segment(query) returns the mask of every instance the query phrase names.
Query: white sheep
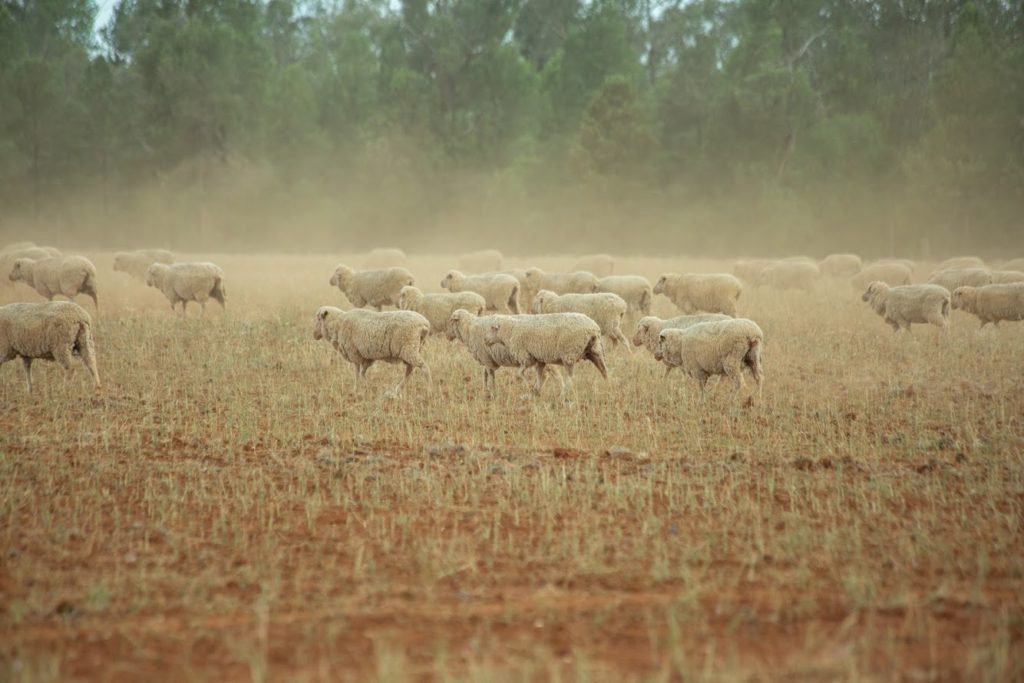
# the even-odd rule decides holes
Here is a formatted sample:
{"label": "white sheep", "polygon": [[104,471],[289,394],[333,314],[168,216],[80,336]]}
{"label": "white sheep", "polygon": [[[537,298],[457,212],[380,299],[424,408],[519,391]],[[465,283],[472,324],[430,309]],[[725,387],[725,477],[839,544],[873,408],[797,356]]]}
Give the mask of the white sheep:
{"label": "white sheep", "polygon": [[992,283],[992,272],[985,268],[968,268],[964,269],[954,269],[937,271],[928,279],[928,283],[941,286],[951,292],[963,286],[981,287]]}
{"label": "white sheep", "polygon": [[395,267],[372,270],[357,271],[345,265],[339,264],[335,269],[330,279],[330,285],[335,286],[342,292],[354,307],[359,308],[370,306],[375,307],[379,312],[384,305],[397,306],[399,293],[403,287],[415,284],[412,273],[405,268]]}
{"label": "white sheep", "polygon": [[1019,271],[1024,272],[1024,258],[1016,258],[1008,261],[1001,266],[1002,270],[1007,271]]}
{"label": "white sheep", "polygon": [[206,302],[211,298],[217,301],[226,309],[226,290],[224,286],[224,272],[218,265],[208,262],[170,264],[152,263],[146,271],[146,284],[159,290],[166,296],[174,310],[177,303],[181,303],[184,316],[188,302],[198,302],[204,314]]}
{"label": "white sheep", "polygon": [[574,271],[586,271],[591,273],[600,278],[611,276],[614,272],[615,262],[613,257],[607,254],[594,254],[584,256],[578,259],[571,270]]}
{"label": "white sheep", "polygon": [[1001,320],[1016,321],[1024,320],[1024,283],[1011,283],[990,285],[981,287],[964,286],[957,288],[952,295],[952,308],[963,310],[976,316],[981,322],[981,328],[991,322],[997,327]]}
{"label": "white sheep", "polygon": [[987,267],[984,261],[980,258],[976,256],[961,256],[947,259],[936,266],[933,272],[938,272],[946,270],[958,270],[979,268],[983,269]]}
{"label": "white sheep", "polygon": [[614,275],[599,279],[597,292],[616,294],[627,303],[627,314],[636,315],[649,315],[653,298],[652,286],[646,278],[636,275]]}
{"label": "white sheep", "polygon": [[503,273],[490,273],[478,275],[466,275],[457,270],[451,270],[441,282],[441,287],[455,293],[469,291],[477,293],[484,298],[487,310],[492,310],[501,313],[510,313],[517,314],[520,310],[520,282],[511,275]]}
{"label": "white sheep", "polygon": [[559,295],[548,290],[540,290],[532,301],[531,312],[535,314],[576,312],[586,315],[597,323],[603,335],[608,337],[616,344],[622,343],[627,350],[631,352],[629,342],[621,330],[622,322],[627,309],[625,301],[616,294],[608,293],[573,294]]}
{"label": "white sheep", "polygon": [[483,250],[461,255],[459,259],[459,270],[470,273],[486,273],[500,271],[503,264],[504,258],[501,252],[495,249],[485,249]]}
{"label": "white sheep", "polygon": [[32,362],[37,359],[56,361],[65,369],[65,379],[72,373],[72,357],[78,356],[92,376],[96,389],[101,389],[101,384],[96,364],[95,349],[91,331],[91,318],[85,310],[73,302],[51,302],[47,303],[19,303],[0,306],[0,365],[21,356],[25,371],[29,394],[33,392],[32,371]]}
{"label": "white sheep", "polygon": [[744,367],[748,368],[757,384],[760,398],[763,386],[762,351],[765,337],[759,326],[751,320],[739,318],[713,322],[705,322],[681,329],[665,329],[660,332],[655,357],[667,365],[678,367],[686,374],[699,382],[701,401],[705,398],[706,383],[711,376],[720,375],[733,379],[736,386],[734,395],[738,395],[744,385],[742,373]]}
{"label": "white sheep", "polygon": [[757,282],[759,286],[766,286],[780,290],[794,289],[811,292],[820,279],[821,274],[819,268],[814,262],[800,258],[790,260],[783,260],[764,268],[761,272]]}
{"label": "white sheep", "polygon": [[431,383],[431,373],[422,356],[423,344],[430,332],[430,322],[420,314],[410,311],[375,312],[362,309],[355,309],[346,312],[331,306],[321,306],[316,313],[313,336],[315,340],[325,339],[347,360],[353,364],[355,372],[354,390],[358,392],[361,381],[374,362],[403,363],[406,368],[403,378],[385,395],[392,398],[398,394],[414,369],[419,368]]}
{"label": "white sheep", "polygon": [[98,308],[95,266],[86,258],[79,256],[53,257],[37,260],[22,258],[15,260],[8,277],[11,281],[24,283],[36,290],[41,295],[52,301],[54,296],[61,295],[73,300],[76,295],[85,294],[93,299],[94,305]]}
{"label": "white sheep", "polygon": [[880,280],[870,283],[861,300],[869,303],[872,308],[885,322],[893,327],[894,333],[904,328],[909,332],[913,323],[925,323],[935,325],[948,332],[950,305],[950,292],[939,285],[930,284],[906,285],[891,287]]}
{"label": "white sheep", "polygon": [[402,267],[406,265],[408,260],[407,256],[403,250],[396,248],[375,248],[368,253],[364,260],[363,265],[364,269],[382,269],[394,267]]}
{"label": "white sheep", "polygon": [[525,283],[520,292],[520,299],[528,307],[540,290],[545,289],[559,294],[596,292],[598,287],[598,278],[592,273],[587,271],[557,272],[548,273],[538,268],[534,267],[525,271]]}
{"label": "white sheep", "polygon": [[[471,355],[484,369],[484,388],[494,388],[496,371],[503,367],[519,367],[505,346],[499,343],[489,346],[484,342],[491,325],[511,316],[495,315],[479,316],[463,308],[452,313],[446,327],[446,336],[449,341],[457,340],[464,344]],[[524,368],[519,368],[521,374]]]}
{"label": "white sheep", "polygon": [[479,315],[485,307],[485,299],[475,292],[444,293],[440,294],[424,294],[419,288],[410,285],[402,288],[399,293],[398,308],[402,310],[410,310],[424,316],[430,323],[432,333],[441,333],[445,331],[449,320],[453,312],[459,309],[465,309]]}
{"label": "white sheep", "polygon": [[527,316],[509,317],[493,322],[485,335],[484,341],[490,348],[501,344],[505,347],[516,366],[524,368],[536,368],[537,380],[533,392],[538,395],[546,378],[546,368],[550,365],[559,365],[563,367],[568,378],[568,388],[572,390],[574,365],[584,360],[590,360],[606,380],[607,374],[601,338],[601,330],[592,319],[580,313],[556,313]]}
{"label": "white sheep", "polygon": [[836,278],[847,278],[855,275],[863,269],[863,263],[861,257],[851,253],[840,253],[827,255],[819,264],[819,268],[822,274]]}
{"label": "white sheep", "polygon": [[[653,316],[647,316],[639,320],[632,340],[633,346],[645,347],[652,355],[656,354],[659,335],[663,329],[682,329],[706,322],[715,322],[732,319],[730,315],[709,313],[678,316],[670,319],[663,319]],[[668,365],[666,369],[666,374],[672,370],[674,366]]]}
{"label": "white sheep", "polygon": [[114,257],[113,268],[114,272],[123,272],[145,282],[146,272],[152,263],[174,264],[176,258],[171,252],[164,249],[141,249],[130,252],[117,252]]}
{"label": "white sheep", "polygon": [[733,274],[744,282],[752,286],[756,286],[760,279],[761,272],[768,267],[774,265],[775,261],[764,259],[745,259],[736,262],[733,267]]}
{"label": "white sheep", "polygon": [[1021,282],[1024,282],[1024,272],[1011,270],[998,270],[996,271],[990,271],[992,279],[992,284],[1009,284]]}
{"label": "white sheep", "polygon": [[39,247],[27,247],[0,253],[0,287],[10,286],[10,274],[15,262],[21,258],[31,259],[37,261],[56,257],[45,248]]}
{"label": "white sheep", "polygon": [[871,282],[880,281],[892,286],[910,285],[912,279],[912,269],[904,263],[892,261],[874,263],[866,266],[858,273],[851,278],[851,285],[858,291],[863,291]]}
{"label": "white sheep", "polygon": [[689,274],[663,274],[653,289],[653,294],[663,294],[668,298],[684,313],[690,314],[700,311],[726,314],[734,317],[738,299],[742,292],[743,284],[733,275],[722,273],[701,274],[691,273]]}

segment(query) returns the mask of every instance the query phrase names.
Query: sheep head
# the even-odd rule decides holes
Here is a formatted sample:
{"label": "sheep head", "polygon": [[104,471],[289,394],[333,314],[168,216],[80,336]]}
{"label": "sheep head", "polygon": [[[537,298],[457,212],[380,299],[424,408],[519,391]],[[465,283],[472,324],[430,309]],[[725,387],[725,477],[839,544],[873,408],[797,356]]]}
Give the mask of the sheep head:
{"label": "sheep head", "polygon": [[347,289],[355,272],[353,269],[345,265],[338,265],[333,273],[329,283],[331,286],[335,286],[343,290]]}
{"label": "sheep head", "polygon": [[954,310],[959,309],[968,310],[976,300],[977,294],[977,288],[969,286],[963,286],[957,288],[952,295],[951,303]]}

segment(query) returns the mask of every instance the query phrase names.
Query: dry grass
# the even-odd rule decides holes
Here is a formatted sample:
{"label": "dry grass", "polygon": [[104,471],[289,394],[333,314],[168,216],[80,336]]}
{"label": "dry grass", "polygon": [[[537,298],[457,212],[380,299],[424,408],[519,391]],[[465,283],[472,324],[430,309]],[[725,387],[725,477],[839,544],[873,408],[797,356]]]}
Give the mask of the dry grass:
{"label": "dry grass", "polygon": [[[558,399],[553,381],[533,400],[508,370],[499,372],[496,396],[482,392],[482,373],[460,347],[432,337],[426,350],[435,385],[414,374],[402,399],[381,400],[400,368],[375,365],[363,395],[353,395],[351,367],[310,333],[316,306],[343,301],[326,283],[337,257],[212,257],[227,270],[228,310],[212,309],[206,319],[175,317],[161,294],[110,270],[110,255],[97,254],[103,311],[95,327],[104,392],[94,396],[81,369],[68,385],[53,366],[39,366],[36,395],[28,398],[17,363],[0,369],[0,679],[25,680],[326,680],[367,678],[713,680],[1019,680],[1024,674],[1024,382],[1024,328],[1010,324],[978,335],[974,319],[956,312],[948,340],[931,328],[896,337],[850,289],[836,285],[813,295],[749,292],[740,308],[766,331],[764,403],[744,406],[724,384],[701,407],[694,383],[675,373],[667,380],[647,352],[610,351],[610,382],[581,365],[571,406]],[[426,290],[435,291],[454,257],[416,258],[410,266]],[[646,260],[624,261],[618,270],[655,277],[662,271],[727,265]],[[25,289],[0,292],[3,301],[36,299]],[[558,259],[534,259],[542,267],[559,268]],[[673,312],[661,296],[655,313]]]}

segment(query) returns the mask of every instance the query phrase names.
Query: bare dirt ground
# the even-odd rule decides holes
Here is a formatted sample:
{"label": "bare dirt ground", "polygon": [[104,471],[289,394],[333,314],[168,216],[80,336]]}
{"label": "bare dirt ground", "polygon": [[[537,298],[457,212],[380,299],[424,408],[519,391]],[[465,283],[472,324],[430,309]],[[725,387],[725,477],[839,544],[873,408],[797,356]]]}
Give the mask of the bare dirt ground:
{"label": "bare dirt ground", "polygon": [[[481,372],[462,348],[437,337],[427,341],[433,384],[414,374],[401,399],[382,399],[400,368],[375,365],[361,394],[353,393],[351,367],[324,343],[312,340],[312,315],[320,304],[348,305],[326,282],[338,257],[208,256],[227,271],[228,309],[174,316],[161,294],[110,269],[110,254],[91,254],[100,270],[100,312],[95,328],[103,390],[93,394],[81,368],[67,384],[53,365],[38,363],[36,395],[28,397],[17,362],[0,367],[0,680],[306,680],[491,679],[1012,681],[1024,678],[1024,328],[1020,322],[978,333],[976,320],[957,311],[948,339],[932,328],[896,337],[845,283],[826,283],[814,293],[749,290],[739,308],[766,330],[764,400],[734,400],[724,384],[700,405],[694,381],[664,371],[645,350],[609,349],[610,381],[581,366],[571,404],[559,399],[555,382],[534,399],[510,371],[499,372],[495,395],[483,392]],[[655,277],[662,271],[729,269],[726,263],[623,258],[617,270]],[[425,289],[434,291],[455,257],[414,258],[409,265]],[[0,291],[0,303],[39,298],[21,286]],[[567,267],[568,259],[530,259],[547,268]],[[659,296],[655,313],[673,315],[672,305]]]}

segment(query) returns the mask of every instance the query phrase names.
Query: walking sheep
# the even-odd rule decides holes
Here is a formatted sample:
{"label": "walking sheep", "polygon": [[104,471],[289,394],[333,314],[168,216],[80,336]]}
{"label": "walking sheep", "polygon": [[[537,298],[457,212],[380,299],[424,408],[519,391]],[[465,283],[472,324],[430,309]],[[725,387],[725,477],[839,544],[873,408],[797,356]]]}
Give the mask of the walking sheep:
{"label": "walking sheep", "polygon": [[883,282],[891,286],[909,285],[912,280],[912,269],[904,263],[892,262],[879,262],[867,266],[851,278],[851,285],[858,291],[862,291],[871,283],[876,281]]}
{"label": "walking sheep", "polygon": [[603,335],[608,337],[616,344],[622,343],[627,350],[631,352],[629,342],[621,330],[622,321],[627,309],[625,301],[616,294],[608,293],[574,294],[559,295],[547,290],[540,290],[533,301],[531,310],[534,314],[575,312],[584,314],[597,323]]}
{"label": "walking sheep", "polygon": [[602,278],[598,281],[598,292],[615,294],[622,298],[627,304],[627,314],[636,315],[649,315],[653,297],[652,286],[645,277],[633,275],[615,275]]}
{"label": "walking sheep", "polygon": [[743,285],[735,276],[721,273],[711,274],[663,274],[653,289],[653,294],[663,294],[673,302],[683,313],[690,314],[700,311],[725,314],[735,316],[737,301],[743,289]]}
{"label": "walking sheep", "polygon": [[354,391],[359,391],[361,381],[374,362],[403,363],[406,368],[403,378],[384,395],[392,398],[399,394],[412,371],[416,368],[421,369],[431,383],[431,373],[422,356],[423,343],[430,332],[430,323],[422,315],[409,311],[378,312],[356,309],[346,312],[332,306],[322,306],[316,313],[313,336],[317,340],[323,339],[329,342],[345,359],[353,364],[355,372]]}
{"label": "walking sheep", "polygon": [[92,298],[98,310],[95,266],[86,258],[78,256],[37,259],[21,258],[15,260],[9,275],[10,280],[16,282],[21,281],[33,288],[42,296],[51,301],[54,296],[61,295],[73,300],[79,294],[84,294]]}
{"label": "walking sheep", "polygon": [[72,358],[77,355],[93,378],[95,389],[101,389],[101,384],[96,364],[95,349],[91,331],[91,318],[85,310],[73,302],[50,302],[46,303],[19,303],[0,306],[0,365],[17,357],[22,358],[29,394],[33,391],[31,364],[37,359],[55,361],[65,369],[65,381],[72,372]]}
{"label": "walking sheep", "polygon": [[24,258],[31,259],[37,261],[56,257],[61,254],[51,254],[48,248],[37,247],[33,246],[19,249],[15,249],[4,253],[0,253],[0,287],[6,286],[10,285],[10,274],[15,262],[19,259]]}
{"label": "walking sheep", "polygon": [[966,286],[957,288],[952,295],[952,305],[954,309],[961,309],[978,317],[981,322],[980,328],[991,322],[997,327],[999,322],[1004,320],[1013,321],[1024,320],[1024,283],[1010,283],[978,287]]}
{"label": "walking sheep", "polygon": [[937,271],[928,279],[928,283],[938,285],[951,292],[963,286],[981,287],[992,283],[992,272],[985,268],[968,268],[964,269],[953,269]]}
{"label": "walking sheep", "polygon": [[337,265],[329,282],[340,290],[354,307],[361,308],[368,306],[375,307],[379,312],[384,305],[398,306],[399,293],[403,287],[414,285],[413,274],[404,268],[395,267],[373,270],[356,271],[345,265]]}
{"label": "walking sheep", "polygon": [[130,252],[120,252],[114,255],[113,271],[118,272],[123,272],[140,280],[145,281],[147,270],[152,263],[174,264],[175,260],[173,253],[163,249],[143,249]]}
{"label": "walking sheep", "polygon": [[819,268],[821,273],[830,277],[841,278],[852,277],[862,270],[863,264],[861,258],[854,254],[845,253],[843,254],[831,254],[825,257],[819,264]]}
{"label": "walking sheep", "polygon": [[607,373],[601,340],[601,331],[597,324],[587,316],[577,313],[553,313],[502,319],[493,323],[483,339],[490,348],[501,344],[506,348],[516,366],[524,368],[536,368],[537,380],[533,393],[539,394],[546,378],[545,371],[548,365],[562,365],[569,379],[568,386],[571,391],[573,384],[573,368],[576,363],[588,359],[607,380]]}
{"label": "walking sheep", "polygon": [[[485,343],[485,337],[493,324],[509,317],[501,315],[478,316],[467,310],[461,309],[452,313],[446,328],[446,336],[449,341],[457,340],[464,344],[471,355],[484,369],[484,387],[494,389],[496,371],[502,367],[519,367],[505,346],[500,343],[489,346]],[[521,374],[524,368],[519,368]]]}
{"label": "walking sheep", "polygon": [[[632,341],[635,346],[645,346],[652,355],[657,354],[658,339],[661,331],[665,329],[682,329],[706,322],[715,322],[732,319],[732,317],[724,314],[696,314],[679,316],[669,319],[663,319],[653,316],[648,316],[640,319]],[[667,364],[666,375],[675,367]]]}
{"label": "walking sheep", "polygon": [[445,332],[449,319],[454,311],[461,309],[465,309],[479,315],[485,307],[485,301],[482,296],[473,292],[446,293],[440,294],[425,294],[418,288],[414,286],[405,286],[399,292],[398,309],[412,311],[424,316],[430,322],[432,334]]}
{"label": "walking sheep", "polygon": [[607,254],[592,254],[580,258],[573,266],[572,271],[586,271],[591,273],[600,278],[611,276],[614,271],[615,262],[613,257]]}
{"label": "walking sheep", "polygon": [[761,272],[757,282],[759,286],[766,286],[780,290],[798,289],[807,292],[811,292],[820,278],[821,272],[815,263],[801,258],[787,261],[781,261],[765,268]]}
{"label": "walking sheep", "polygon": [[152,263],[146,271],[146,285],[159,289],[166,296],[174,310],[179,301],[182,306],[182,314],[186,315],[187,302],[199,302],[204,315],[206,302],[211,298],[217,301],[226,309],[226,292],[223,281],[224,273],[220,267],[210,262],[196,262],[174,264]]}
{"label": "walking sheep", "polygon": [[1024,282],[1024,272],[1009,270],[1000,270],[996,271],[991,271],[992,284],[1009,284],[1021,282]]}
{"label": "walking sheep", "polygon": [[712,375],[721,375],[732,379],[736,386],[734,396],[739,394],[744,385],[742,371],[744,367],[749,369],[758,387],[758,397],[762,395],[763,377],[761,356],[764,340],[763,333],[757,324],[747,319],[731,319],[723,321],[701,323],[682,329],[665,329],[660,332],[655,357],[668,365],[678,367],[686,374],[699,381],[701,401],[705,398],[706,383]]}
{"label": "walking sheep", "polygon": [[491,273],[479,275],[466,275],[457,270],[451,270],[441,282],[441,287],[455,293],[469,291],[477,293],[484,298],[487,310],[493,310],[502,313],[520,313],[520,282],[512,275],[501,273]]}
{"label": "walking sheep", "polygon": [[558,273],[557,272],[547,273],[537,267],[526,269],[525,276],[526,285],[521,289],[520,298],[527,306],[532,302],[537,293],[543,289],[555,292],[557,294],[580,293],[589,293],[596,292],[598,287],[598,279],[593,273],[586,271],[578,271]]}
{"label": "walking sheep", "polygon": [[948,332],[950,304],[950,292],[939,285],[928,284],[891,287],[883,282],[877,281],[871,283],[861,298],[897,332],[901,329],[905,329],[909,332],[913,323],[926,323],[935,325]]}
{"label": "walking sheep", "polygon": [[500,271],[502,267],[504,258],[501,252],[495,249],[485,249],[460,256],[459,261],[459,269],[464,272],[473,273],[484,273]]}

